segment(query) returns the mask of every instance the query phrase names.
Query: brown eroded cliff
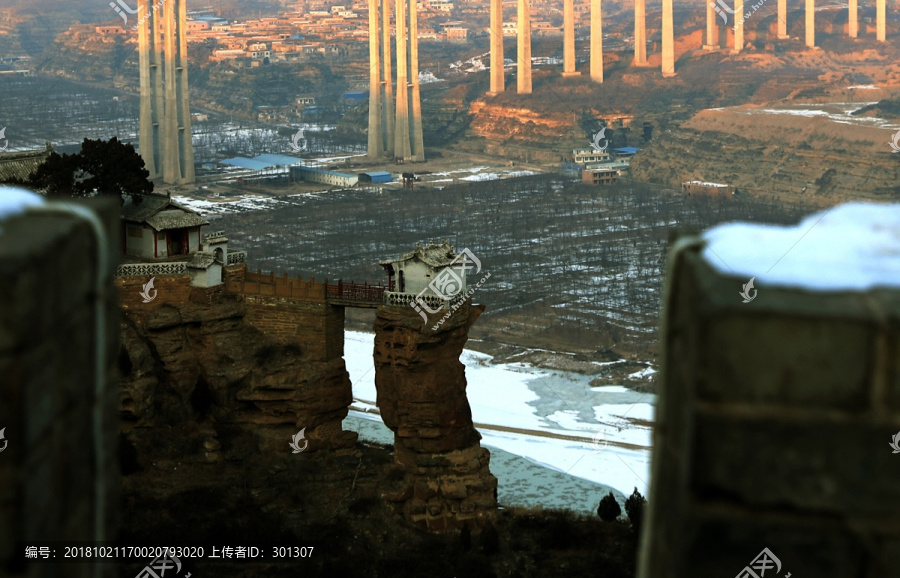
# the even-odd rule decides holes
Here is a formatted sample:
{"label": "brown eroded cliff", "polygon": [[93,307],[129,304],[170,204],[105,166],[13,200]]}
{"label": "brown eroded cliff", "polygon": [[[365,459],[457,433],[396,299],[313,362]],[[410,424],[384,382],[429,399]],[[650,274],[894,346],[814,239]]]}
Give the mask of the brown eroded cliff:
{"label": "brown eroded cliff", "polygon": [[435,331],[409,307],[380,307],[374,325],[376,331],[374,354],[378,403],[384,423],[395,432],[395,460],[406,472],[403,488],[386,498],[403,503],[405,516],[415,524],[434,530],[483,525],[495,515],[497,481],[488,468],[490,453],[479,445],[480,435],[475,429],[466,395],[465,369],[459,358],[468,336],[469,329],[484,310],[484,306],[470,307],[466,305],[454,313]]}

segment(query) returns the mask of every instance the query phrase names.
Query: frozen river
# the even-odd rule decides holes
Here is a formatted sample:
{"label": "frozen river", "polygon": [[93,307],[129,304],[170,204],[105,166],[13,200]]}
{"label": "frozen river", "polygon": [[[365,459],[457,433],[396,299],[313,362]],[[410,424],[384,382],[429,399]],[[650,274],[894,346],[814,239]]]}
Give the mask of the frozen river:
{"label": "frozen river", "polygon": [[[601,496],[611,489],[620,501],[636,488],[646,496],[649,477],[651,425],[654,415],[655,395],[637,392],[621,386],[592,387],[587,383],[593,378],[580,374],[539,368],[526,364],[493,364],[489,355],[465,349],[460,360],[466,365],[467,394],[475,423],[483,437],[482,444],[491,450],[491,471],[499,480],[498,498],[501,504],[563,508],[585,513],[594,513]],[[345,341],[345,361],[353,384],[354,402],[344,428],[360,432],[360,438],[393,444],[393,434],[382,423],[374,403],[376,398],[372,357],[374,334],[347,331]],[[502,431],[493,427],[516,428],[516,432]]]}

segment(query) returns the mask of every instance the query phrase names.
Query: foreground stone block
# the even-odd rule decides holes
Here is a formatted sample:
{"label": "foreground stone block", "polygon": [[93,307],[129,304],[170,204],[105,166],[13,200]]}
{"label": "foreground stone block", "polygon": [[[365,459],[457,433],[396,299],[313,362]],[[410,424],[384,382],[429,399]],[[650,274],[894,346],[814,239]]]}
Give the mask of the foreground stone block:
{"label": "foreground stone block", "polygon": [[[852,204],[812,216],[793,229],[728,224],[709,231],[701,237],[677,239],[670,257],[663,324],[664,362],[657,412],[648,511],[642,539],[638,577],[643,578],[678,576],[815,576],[819,578],[897,576],[900,536],[900,458],[888,445],[900,430],[898,379],[900,331],[900,206]],[[750,563],[766,549],[779,561],[765,572]]]}
{"label": "foreground stone block", "polygon": [[[87,563],[56,565],[23,562],[19,542],[85,541],[114,539],[117,535],[120,476],[115,446],[117,431],[115,365],[118,342],[118,309],[112,278],[118,258],[118,202],[111,201],[86,203],[71,201],[65,204],[91,208],[101,221],[108,242],[99,246],[91,226],[80,218],[60,213],[26,213],[0,219],[0,430],[4,430],[0,445],[0,576],[107,578],[118,575],[116,565]],[[2,186],[0,201],[9,202],[12,192]],[[97,250],[105,254],[106,267],[101,270]],[[103,279],[100,295],[97,290],[98,276]],[[99,348],[103,366],[95,364]]]}

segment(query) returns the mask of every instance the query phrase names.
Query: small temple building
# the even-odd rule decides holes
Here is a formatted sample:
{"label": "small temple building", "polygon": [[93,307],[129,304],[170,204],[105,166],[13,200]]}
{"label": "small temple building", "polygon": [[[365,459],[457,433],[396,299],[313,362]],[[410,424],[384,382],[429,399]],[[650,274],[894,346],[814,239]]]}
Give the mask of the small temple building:
{"label": "small temple building", "polygon": [[123,251],[127,257],[145,260],[161,260],[189,255],[201,248],[201,227],[210,224],[196,212],[173,201],[170,197],[156,194],[133,196],[126,196],[122,209],[123,239]]}
{"label": "small temple building", "polygon": [[231,262],[243,262],[244,252],[236,252],[229,258],[227,239],[220,230],[203,235],[201,228],[210,224],[197,212],[174,201],[167,195],[147,194],[143,195],[126,196],[121,215],[123,231],[123,265],[119,267],[118,275],[127,276],[141,275],[190,274],[192,286],[211,287],[223,283],[223,270]]}
{"label": "small temple building", "polygon": [[460,275],[450,267],[460,262],[460,257],[445,239],[439,243],[432,242],[425,246],[418,243],[414,249],[395,259],[379,262],[388,274],[388,290],[385,296],[385,302],[391,304],[407,303],[419,296],[427,302],[438,305],[444,302],[450,297],[465,293],[466,289],[465,274]]}

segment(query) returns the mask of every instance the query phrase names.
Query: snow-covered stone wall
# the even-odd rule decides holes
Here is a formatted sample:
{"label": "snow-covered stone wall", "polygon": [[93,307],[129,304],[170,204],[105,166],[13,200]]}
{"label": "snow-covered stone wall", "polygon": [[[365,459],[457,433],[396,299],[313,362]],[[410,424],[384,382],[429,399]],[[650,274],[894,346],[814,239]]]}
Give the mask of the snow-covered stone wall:
{"label": "snow-covered stone wall", "polygon": [[681,237],[671,251],[663,325],[664,357],[656,423],[648,518],[644,528],[639,577],[688,576],[759,576],[874,577],[896,575],[900,562],[900,450],[894,450],[900,433],[900,205],[847,204],[810,216],[792,228],[728,223],[706,232],[701,238]]}

